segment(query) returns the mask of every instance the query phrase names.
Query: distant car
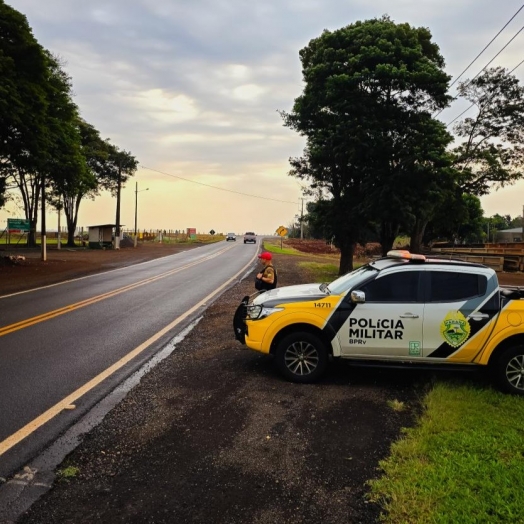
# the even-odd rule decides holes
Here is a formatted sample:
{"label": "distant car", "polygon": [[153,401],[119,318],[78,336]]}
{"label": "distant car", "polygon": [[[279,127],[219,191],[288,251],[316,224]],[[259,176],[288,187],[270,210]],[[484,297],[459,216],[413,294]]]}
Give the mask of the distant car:
{"label": "distant car", "polygon": [[236,237],[235,233],[227,233],[226,240],[227,241],[236,241]]}
{"label": "distant car", "polygon": [[256,236],[254,232],[246,232],[243,239],[244,243],[245,244],[249,242],[250,243],[256,243]]}

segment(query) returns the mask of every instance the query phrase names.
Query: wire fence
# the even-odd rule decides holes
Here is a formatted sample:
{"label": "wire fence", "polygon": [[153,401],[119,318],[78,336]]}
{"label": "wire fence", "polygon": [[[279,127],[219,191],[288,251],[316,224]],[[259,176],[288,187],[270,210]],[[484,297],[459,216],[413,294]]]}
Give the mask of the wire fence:
{"label": "wire fence", "polygon": [[[155,242],[168,244],[173,243],[206,242],[213,242],[225,239],[225,234],[221,233],[209,234],[190,232],[179,230],[143,229],[137,230],[136,239],[137,243],[148,243]],[[11,231],[6,228],[0,232],[0,246],[19,247],[28,247],[29,236],[28,232],[15,231]],[[58,245],[59,238],[62,246],[68,245],[68,234],[66,229],[59,231],[46,231],[46,245],[51,247]],[[73,238],[74,247],[84,248],[89,246],[89,233],[88,229],[80,228],[75,231]],[[120,239],[120,246],[123,247],[131,242],[134,246],[135,240],[135,231],[130,229],[122,229]],[[36,245],[41,245],[42,239],[41,231],[36,231],[35,236]]]}

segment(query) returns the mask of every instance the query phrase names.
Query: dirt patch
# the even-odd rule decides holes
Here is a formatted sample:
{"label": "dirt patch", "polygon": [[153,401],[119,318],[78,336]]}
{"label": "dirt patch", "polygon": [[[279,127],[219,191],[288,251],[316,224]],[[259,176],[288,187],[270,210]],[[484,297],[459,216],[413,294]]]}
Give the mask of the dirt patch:
{"label": "dirt patch", "polygon": [[[310,239],[298,239],[290,238],[283,240],[283,244],[287,247],[289,247],[301,252],[311,254],[340,256],[340,250],[329,241]],[[363,246],[357,243],[354,252],[355,258],[362,259],[369,257],[379,256],[381,253],[381,246],[377,243],[368,243]]]}

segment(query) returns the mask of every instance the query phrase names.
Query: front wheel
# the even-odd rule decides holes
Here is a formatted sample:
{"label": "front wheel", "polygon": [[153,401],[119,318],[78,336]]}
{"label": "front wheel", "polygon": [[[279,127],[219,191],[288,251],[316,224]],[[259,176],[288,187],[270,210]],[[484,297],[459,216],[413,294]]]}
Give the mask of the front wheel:
{"label": "front wheel", "polygon": [[328,363],[328,352],[322,340],[315,335],[307,332],[295,332],[287,336],[281,340],[277,347],[275,355],[276,364],[281,373],[288,379],[294,382],[303,383],[309,383],[314,382],[320,378],[325,371]]}
{"label": "front wheel", "polygon": [[497,359],[493,369],[495,381],[500,389],[506,392],[524,396],[524,344],[506,349]]}

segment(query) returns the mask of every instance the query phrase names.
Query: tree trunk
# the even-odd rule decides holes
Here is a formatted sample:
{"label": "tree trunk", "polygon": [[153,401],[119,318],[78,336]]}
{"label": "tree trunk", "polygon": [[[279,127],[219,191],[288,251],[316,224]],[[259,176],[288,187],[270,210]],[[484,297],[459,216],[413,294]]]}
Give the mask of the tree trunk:
{"label": "tree trunk", "polygon": [[383,221],[381,227],[380,237],[382,253],[383,256],[386,256],[388,251],[392,249],[396,237],[398,236],[399,226],[394,224],[390,222]]}
{"label": "tree trunk", "polygon": [[428,221],[424,219],[417,218],[414,226],[412,230],[410,245],[410,252],[415,253],[420,253],[422,246],[422,241]]}
{"label": "tree trunk", "polygon": [[67,247],[76,247],[74,235],[75,235],[78,219],[79,206],[82,199],[82,195],[78,195],[75,197],[66,196],[62,195],[63,197],[64,205],[63,209],[66,217],[67,227]]}
{"label": "tree trunk", "polygon": [[29,223],[30,225],[28,234],[27,239],[27,247],[30,248],[35,248],[37,244],[36,243],[36,222],[33,218],[29,218]]}
{"label": "tree trunk", "polygon": [[30,248],[37,248],[36,235],[38,220],[38,206],[39,202],[37,198],[35,204],[30,210],[30,216],[28,217],[30,221],[30,230],[28,236],[27,246]]}
{"label": "tree trunk", "polygon": [[339,275],[343,275],[353,270],[353,259],[355,247],[355,243],[350,243],[346,245],[340,246],[341,255],[340,260],[339,271]]}
{"label": "tree trunk", "polygon": [[74,236],[76,228],[76,225],[69,215],[66,214],[67,230],[67,247],[76,247],[75,240]]}
{"label": "tree trunk", "polygon": [[13,176],[22,198],[24,208],[25,218],[30,221],[30,230],[28,234],[27,245],[28,247],[33,248],[37,247],[36,240],[36,229],[38,221],[38,206],[40,201],[41,185],[41,177],[25,173],[23,170],[18,169]]}

